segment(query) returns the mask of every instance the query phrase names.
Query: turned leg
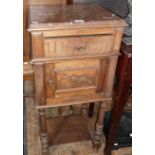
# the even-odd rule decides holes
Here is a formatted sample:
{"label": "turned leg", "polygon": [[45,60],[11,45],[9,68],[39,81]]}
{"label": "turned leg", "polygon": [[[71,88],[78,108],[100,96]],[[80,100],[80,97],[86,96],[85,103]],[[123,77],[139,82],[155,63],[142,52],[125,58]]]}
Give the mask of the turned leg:
{"label": "turned leg", "polygon": [[101,145],[101,138],[103,134],[103,124],[105,112],[105,105],[102,101],[102,103],[100,103],[99,111],[96,125],[94,133],[93,143],[93,147],[97,149],[98,150]]}
{"label": "turned leg", "polygon": [[48,138],[46,126],[46,125],[45,110],[41,109],[43,110],[39,110],[39,114],[40,126],[40,133],[41,141],[42,151],[42,155],[49,155],[49,149],[48,142]]}
{"label": "turned leg", "polygon": [[88,112],[88,116],[91,117],[93,116],[94,112],[94,103],[90,103],[89,105]]}
{"label": "turned leg", "polygon": [[88,108],[87,104],[82,104],[82,115],[86,117],[87,117]]}

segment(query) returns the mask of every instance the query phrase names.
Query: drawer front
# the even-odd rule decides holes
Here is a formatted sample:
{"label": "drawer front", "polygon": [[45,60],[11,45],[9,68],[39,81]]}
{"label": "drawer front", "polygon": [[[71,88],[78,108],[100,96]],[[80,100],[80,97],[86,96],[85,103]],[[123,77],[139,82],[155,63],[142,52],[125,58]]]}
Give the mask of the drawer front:
{"label": "drawer front", "polygon": [[106,53],[112,52],[113,49],[114,39],[113,35],[99,35],[97,36],[87,36],[73,37],[55,38],[44,38],[44,56],[47,57],[64,57],[75,56],[94,55],[98,54],[100,55]]}

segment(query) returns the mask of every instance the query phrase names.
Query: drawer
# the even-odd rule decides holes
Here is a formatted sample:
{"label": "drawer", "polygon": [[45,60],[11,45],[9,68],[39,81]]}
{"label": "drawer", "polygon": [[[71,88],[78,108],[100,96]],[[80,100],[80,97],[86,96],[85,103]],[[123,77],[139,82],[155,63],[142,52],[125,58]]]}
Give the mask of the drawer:
{"label": "drawer", "polygon": [[97,55],[95,54],[101,55],[105,53],[107,53],[112,52],[113,48],[114,40],[114,38],[112,34],[110,34],[108,35],[87,36],[72,37],[54,38],[44,38],[44,57],[67,57],[76,56],[93,55]]}

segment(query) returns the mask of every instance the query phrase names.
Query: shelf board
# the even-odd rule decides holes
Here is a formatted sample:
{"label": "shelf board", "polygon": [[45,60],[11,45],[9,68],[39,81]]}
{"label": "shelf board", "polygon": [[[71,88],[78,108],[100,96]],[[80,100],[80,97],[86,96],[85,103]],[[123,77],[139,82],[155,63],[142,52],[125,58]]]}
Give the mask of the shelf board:
{"label": "shelf board", "polygon": [[47,118],[46,120],[48,133],[49,143],[51,145],[56,145],[69,143],[81,141],[85,141],[92,140],[89,129],[88,128],[88,124],[85,117],[80,115],[70,115],[72,116],[67,116],[52,118]]}

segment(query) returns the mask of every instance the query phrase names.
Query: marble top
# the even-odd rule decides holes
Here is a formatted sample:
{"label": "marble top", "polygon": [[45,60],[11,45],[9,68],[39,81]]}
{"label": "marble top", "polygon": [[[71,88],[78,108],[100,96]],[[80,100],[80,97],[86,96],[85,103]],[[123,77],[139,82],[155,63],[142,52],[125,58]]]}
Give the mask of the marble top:
{"label": "marble top", "polygon": [[90,24],[88,25],[99,24],[107,24],[124,26],[126,25],[124,21],[124,20],[117,16],[113,13],[107,10],[98,4],[76,4],[74,5],[59,5],[51,6],[53,5],[31,6],[29,9],[29,13],[28,17],[29,17],[28,29],[31,30],[33,29],[34,30],[36,29],[45,27],[52,28],[62,27],[62,25],[70,26],[77,25],[85,25]]}

